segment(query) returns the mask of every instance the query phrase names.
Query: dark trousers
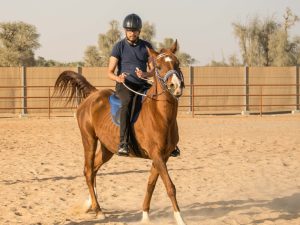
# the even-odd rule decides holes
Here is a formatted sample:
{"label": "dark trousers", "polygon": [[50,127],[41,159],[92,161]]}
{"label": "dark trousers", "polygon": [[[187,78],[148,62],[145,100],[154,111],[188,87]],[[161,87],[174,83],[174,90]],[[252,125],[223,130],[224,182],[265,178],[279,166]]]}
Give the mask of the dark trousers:
{"label": "dark trousers", "polygon": [[[116,86],[116,93],[121,101],[120,116],[120,144],[128,143],[129,139],[130,120],[132,107],[133,101],[135,94],[129,90],[121,83],[117,83]],[[144,88],[139,85],[137,85],[132,83],[126,82],[127,87],[128,86],[132,89],[136,91],[140,91]]]}

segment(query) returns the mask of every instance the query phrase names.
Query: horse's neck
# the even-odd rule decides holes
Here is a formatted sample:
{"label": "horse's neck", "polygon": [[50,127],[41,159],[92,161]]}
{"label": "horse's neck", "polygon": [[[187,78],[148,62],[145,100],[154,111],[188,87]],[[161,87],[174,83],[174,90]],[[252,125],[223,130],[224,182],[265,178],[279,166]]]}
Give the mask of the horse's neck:
{"label": "horse's neck", "polygon": [[159,82],[157,78],[155,76],[154,83],[148,92],[151,97],[148,101],[148,104],[150,104],[156,108],[157,114],[163,115],[168,120],[176,119],[177,114],[178,104],[177,100],[166,90],[164,90],[164,87]]}

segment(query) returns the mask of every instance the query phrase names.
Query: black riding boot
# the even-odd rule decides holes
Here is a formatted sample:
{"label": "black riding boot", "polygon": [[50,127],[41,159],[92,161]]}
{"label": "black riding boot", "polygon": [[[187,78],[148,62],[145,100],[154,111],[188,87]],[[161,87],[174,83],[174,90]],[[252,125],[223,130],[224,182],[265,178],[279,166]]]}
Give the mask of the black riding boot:
{"label": "black riding boot", "polygon": [[172,152],[170,156],[175,157],[179,156],[180,154],[180,150],[177,145],[174,150]]}
{"label": "black riding boot", "polygon": [[132,99],[134,95],[133,93],[123,86],[123,84],[118,83],[116,89],[118,95],[121,101],[120,116],[120,144],[118,150],[118,155],[121,156],[128,156],[129,154],[128,140],[129,140],[130,119],[131,109],[132,103]]}
{"label": "black riding boot", "polygon": [[128,144],[126,143],[122,143],[119,145],[118,154],[120,156],[127,156],[129,155],[129,151]]}

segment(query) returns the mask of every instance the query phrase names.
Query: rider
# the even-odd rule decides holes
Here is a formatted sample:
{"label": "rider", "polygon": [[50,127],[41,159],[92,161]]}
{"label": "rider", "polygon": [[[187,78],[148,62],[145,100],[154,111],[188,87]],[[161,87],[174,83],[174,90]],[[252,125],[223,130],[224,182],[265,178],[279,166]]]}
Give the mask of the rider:
{"label": "rider", "polygon": [[[128,143],[130,124],[130,119],[132,103],[132,100],[135,94],[126,88],[123,84],[124,82],[127,86],[136,91],[140,91],[149,84],[143,78],[151,77],[153,75],[154,67],[149,58],[147,47],[152,49],[152,45],[148,42],[139,38],[140,33],[142,26],[142,20],[137,14],[128,14],[123,21],[123,27],[125,30],[125,38],[116,43],[113,48],[109,60],[108,73],[109,79],[116,81],[116,92],[121,101],[120,118],[120,143],[118,153],[120,155],[128,156],[129,152]],[[177,148],[172,152],[172,156],[176,156],[179,155],[179,149]],[[116,68],[118,68],[117,75],[114,74]],[[147,66],[149,70],[147,73]]]}

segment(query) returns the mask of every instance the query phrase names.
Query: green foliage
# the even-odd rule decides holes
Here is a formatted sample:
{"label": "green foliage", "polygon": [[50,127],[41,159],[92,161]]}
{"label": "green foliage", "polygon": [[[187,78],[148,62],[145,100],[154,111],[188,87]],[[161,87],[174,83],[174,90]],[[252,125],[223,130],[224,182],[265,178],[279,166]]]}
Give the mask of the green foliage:
{"label": "green foliage", "polygon": [[121,32],[119,28],[119,23],[115,20],[114,20],[110,22],[110,29],[104,34],[99,34],[98,41],[98,46],[88,46],[84,54],[84,65],[87,66],[107,66],[112,49],[115,43],[121,39]]}
{"label": "green foliage", "polygon": [[234,66],[232,67],[237,66],[241,66],[241,64],[236,54],[233,54],[229,56],[228,59],[228,65],[230,66]]}
{"label": "green foliage", "polygon": [[102,66],[102,62],[99,51],[96,46],[88,46],[84,54],[85,56],[84,60],[85,64],[85,66]]}
{"label": "green foliage", "polygon": [[79,61],[80,62],[71,62],[63,63],[58,61],[52,60],[47,60],[44,58],[39,56],[35,61],[35,66],[40,67],[69,67],[73,67],[84,66],[84,63]]}
{"label": "green foliage", "polygon": [[140,35],[140,38],[149,42],[153,45],[154,45],[153,39],[155,35],[156,32],[155,29],[154,25],[149,23],[150,22],[145,22],[143,25]]}
{"label": "green foliage", "polygon": [[226,67],[230,66],[233,67],[242,66],[236,54],[233,54],[229,56],[227,62],[224,57],[223,57],[222,61],[219,61],[213,60],[206,66],[219,67]]}
{"label": "green foliage", "polygon": [[284,21],[280,23],[271,18],[267,18],[263,20],[257,17],[251,20],[248,24],[244,25],[240,23],[233,23],[234,33],[239,42],[242,57],[244,65],[253,66],[291,66],[296,65],[299,60],[299,44],[297,36],[291,42],[289,35],[289,29],[300,19],[292,13],[290,9],[287,8],[284,17]]}
{"label": "green foliage", "polygon": [[100,52],[101,62],[101,66],[106,66],[108,65],[108,61],[113,47],[115,43],[121,39],[121,32],[119,28],[119,23],[115,20],[114,20],[110,22],[110,29],[105,33],[107,34],[100,34],[99,37],[98,41],[98,45]]}
{"label": "green foliage", "polygon": [[0,23],[0,66],[31,66],[35,64],[34,55],[34,51],[40,47],[39,41],[38,43],[39,34],[38,34],[35,26],[22,22],[9,22],[7,23]]}
{"label": "green foliage", "polygon": [[[84,62],[86,66],[107,66],[110,55],[113,47],[115,43],[121,39],[121,35],[122,33],[119,27],[119,23],[114,20],[110,22],[110,29],[104,34],[99,34],[98,45],[98,50],[96,46],[88,46],[84,54]],[[154,25],[149,23],[150,22],[145,22],[142,29],[140,34],[140,38],[149,42],[153,45],[154,49],[156,44],[154,43],[153,38],[156,32]],[[182,66],[186,66],[191,64],[196,61],[188,54],[183,52],[178,51],[176,54],[180,61]],[[166,38],[162,43],[158,43],[158,48],[167,48],[171,46],[175,41],[171,38]]]}
{"label": "green foliage", "polygon": [[[196,60],[189,55],[189,54],[182,52],[180,52],[179,49],[176,53],[176,55],[178,59],[180,62],[181,66],[188,66],[194,63]],[[158,44],[159,49],[166,48],[170,48],[173,44],[175,41],[174,39],[170,38],[165,38],[163,42],[159,43]]]}
{"label": "green foliage", "polygon": [[163,41],[163,42],[158,43],[158,47],[159,49],[166,48],[170,48],[174,42],[175,41],[171,38],[165,38]]}

